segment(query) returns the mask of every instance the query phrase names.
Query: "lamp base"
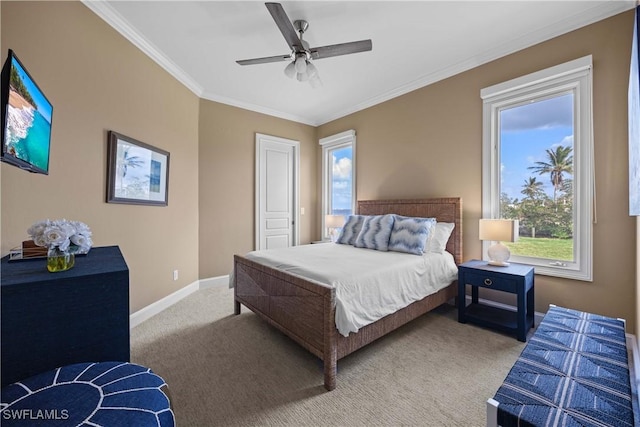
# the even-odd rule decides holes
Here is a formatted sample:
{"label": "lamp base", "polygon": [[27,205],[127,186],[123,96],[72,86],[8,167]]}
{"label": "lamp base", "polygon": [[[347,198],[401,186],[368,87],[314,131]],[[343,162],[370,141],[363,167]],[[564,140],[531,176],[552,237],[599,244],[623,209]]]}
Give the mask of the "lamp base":
{"label": "lamp base", "polygon": [[494,266],[506,267],[510,265],[510,263],[508,262],[494,261],[490,261],[486,264]]}
{"label": "lamp base", "polygon": [[504,267],[509,266],[508,261],[510,257],[510,251],[506,246],[499,242],[498,242],[490,247],[489,248],[487,253],[490,260],[489,265],[499,266]]}

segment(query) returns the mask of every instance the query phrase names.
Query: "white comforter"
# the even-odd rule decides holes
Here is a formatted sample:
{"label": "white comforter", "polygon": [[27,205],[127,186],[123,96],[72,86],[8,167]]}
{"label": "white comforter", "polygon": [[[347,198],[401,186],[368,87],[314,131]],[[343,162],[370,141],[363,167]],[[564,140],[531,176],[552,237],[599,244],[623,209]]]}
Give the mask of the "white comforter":
{"label": "white comforter", "polygon": [[384,252],[339,244],[325,243],[268,250],[254,251],[247,254],[247,258],[275,268],[331,285],[336,289],[336,328],[344,336],[383,317],[444,288],[457,278],[457,269],[453,256],[447,252],[443,254],[426,253],[421,256],[396,252]]}

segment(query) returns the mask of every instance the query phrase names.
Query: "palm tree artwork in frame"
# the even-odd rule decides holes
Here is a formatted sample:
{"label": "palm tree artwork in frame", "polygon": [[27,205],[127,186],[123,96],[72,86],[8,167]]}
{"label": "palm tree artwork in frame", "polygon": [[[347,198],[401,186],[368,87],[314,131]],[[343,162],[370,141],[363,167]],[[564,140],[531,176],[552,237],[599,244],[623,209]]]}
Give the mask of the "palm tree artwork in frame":
{"label": "palm tree artwork in frame", "polygon": [[118,133],[113,131],[108,132],[107,194],[106,203],[118,203],[144,205],[167,206],[168,202],[168,186],[170,153],[166,151]]}

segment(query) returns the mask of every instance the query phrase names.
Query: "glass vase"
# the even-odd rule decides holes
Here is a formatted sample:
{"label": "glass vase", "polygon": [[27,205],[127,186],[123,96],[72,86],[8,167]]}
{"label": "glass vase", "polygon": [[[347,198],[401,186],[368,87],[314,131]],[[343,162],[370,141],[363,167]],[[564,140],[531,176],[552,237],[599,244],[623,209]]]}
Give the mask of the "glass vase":
{"label": "glass vase", "polygon": [[47,259],[47,268],[49,272],[58,272],[65,271],[70,269],[74,266],[75,260],[75,255],[67,251],[62,251],[57,247],[53,247],[48,250]]}

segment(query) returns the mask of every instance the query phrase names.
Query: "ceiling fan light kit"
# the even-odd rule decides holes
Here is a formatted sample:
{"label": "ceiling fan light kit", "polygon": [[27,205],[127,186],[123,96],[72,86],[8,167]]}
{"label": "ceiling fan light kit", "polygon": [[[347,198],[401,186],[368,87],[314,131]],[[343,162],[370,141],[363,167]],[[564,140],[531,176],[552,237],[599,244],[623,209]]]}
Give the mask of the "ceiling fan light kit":
{"label": "ceiling fan light kit", "polygon": [[296,78],[297,71],[296,70],[295,65],[295,61],[293,61],[287,65],[284,70],[285,75],[290,78]]}
{"label": "ceiling fan light kit", "polygon": [[288,77],[303,82],[309,82],[312,88],[316,88],[322,85],[317,69],[310,60],[313,60],[373,50],[371,39],[353,42],[310,48],[307,42],[303,40],[303,35],[310,25],[304,20],[297,20],[291,23],[280,3],[265,3],[266,6],[291,49],[291,54],[235,61],[241,65],[248,65],[284,61],[291,61],[284,69],[284,74]]}
{"label": "ceiling fan light kit", "polygon": [[306,73],[307,65],[307,61],[305,60],[307,59],[302,56],[297,56],[296,60],[295,61],[295,69],[297,73]]}

